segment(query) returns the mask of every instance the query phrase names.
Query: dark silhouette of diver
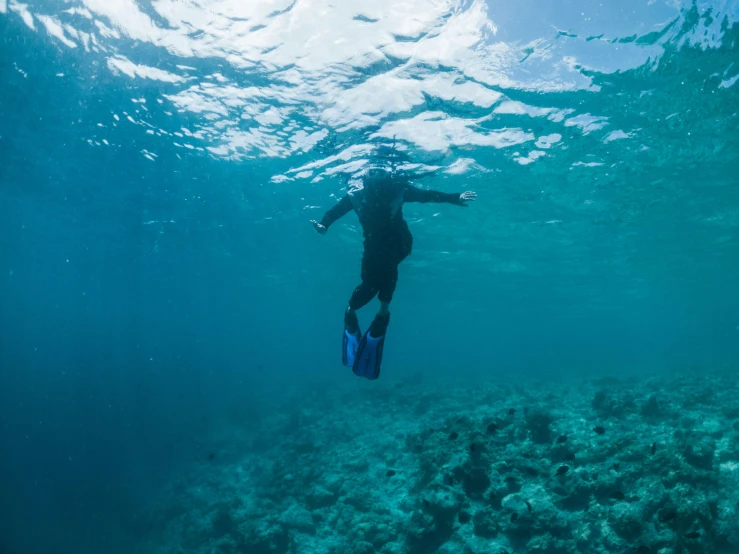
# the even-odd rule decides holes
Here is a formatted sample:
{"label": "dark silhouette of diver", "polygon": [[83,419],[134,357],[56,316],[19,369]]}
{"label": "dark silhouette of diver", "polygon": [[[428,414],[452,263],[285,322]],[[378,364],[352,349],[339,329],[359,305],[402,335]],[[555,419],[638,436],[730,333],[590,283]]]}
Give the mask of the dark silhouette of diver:
{"label": "dark silhouette of diver", "polygon": [[[385,337],[390,318],[389,305],[396,287],[399,265],[411,252],[413,239],[407,224],[403,217],[402,206],[407,202],[430,203],[447,203],[465,207],[469,201],[474,201],[477,195],[473,192],[451,193],[420,189],[412,185],[407,177],[381,169],[372,169],[365,176],[361,185],[353,188],[333,207],[327,211],[320,222],[312,220],[312,224],[320,234],[325,234],[330,226],[353,209],[357,214],[364,233],[364,249],[361,272],[362,283],[354,289],[344,316],[345,325],[342,344],[342,357],[344,365],[352,367],[355,374],[370,379],[378,379]],[[362,337],[356,312],[370,302],[377,294],[381,307],[368,330]]]}

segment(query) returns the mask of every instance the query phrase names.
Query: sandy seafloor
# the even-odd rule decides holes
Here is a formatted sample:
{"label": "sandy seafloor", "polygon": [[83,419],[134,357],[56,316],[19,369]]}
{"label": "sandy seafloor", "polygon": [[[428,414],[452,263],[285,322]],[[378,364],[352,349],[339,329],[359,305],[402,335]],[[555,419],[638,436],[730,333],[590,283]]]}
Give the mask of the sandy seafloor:
{"label": "sandy seafloor", "polygon": [[475,384],[414,378],[401,382],[377,382],[363,386],[345,381],[330,387],[286,389],[282,406],[270,415],[253,419],[214,442],[211,453],[169,482],[157,506],[146,517],[149,525],[140,551],[164,554],[344,553],[348,554],[617,553],[739,553],[739,369],[710,374],[695,372],[645,378],[561,379]]}

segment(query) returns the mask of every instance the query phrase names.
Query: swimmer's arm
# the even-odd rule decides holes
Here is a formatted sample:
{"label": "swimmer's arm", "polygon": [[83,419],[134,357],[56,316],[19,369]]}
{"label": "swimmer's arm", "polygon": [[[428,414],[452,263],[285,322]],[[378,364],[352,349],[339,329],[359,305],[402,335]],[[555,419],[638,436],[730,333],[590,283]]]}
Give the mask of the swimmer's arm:
{"label": "swimmer's arm", "polygon": [[467,202],[476,200],[476,193],[469,191],[461,193],[446,193],[439,191],[421,189],[410,185],[406,189],[404,197],[404,202],[433,203],[447,203],[462,206],[466,206]]}
{"label": "swimmer's arm", "polygon": [[319,233],[324,234],[333,223],[348,213],[352,210],[352,205],[351,198],[346,194],[340,201],[326,212],[320,222],[313,220],[311,222]]}

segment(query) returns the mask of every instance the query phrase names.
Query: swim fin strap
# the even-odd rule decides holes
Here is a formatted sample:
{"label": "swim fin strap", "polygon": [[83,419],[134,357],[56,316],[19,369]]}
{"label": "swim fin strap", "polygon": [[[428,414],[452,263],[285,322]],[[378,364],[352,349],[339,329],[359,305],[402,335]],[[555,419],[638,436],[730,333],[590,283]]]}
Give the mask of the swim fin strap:
{"label": "swim fin strap", "polygon": [[377,314],[370,327],[360,341],[353,367],[353,371],[357,376],[364,377],[370,380],[374,380],[379,377],[384,346],[385,337],[390,318],[390,314],[384,315]]}

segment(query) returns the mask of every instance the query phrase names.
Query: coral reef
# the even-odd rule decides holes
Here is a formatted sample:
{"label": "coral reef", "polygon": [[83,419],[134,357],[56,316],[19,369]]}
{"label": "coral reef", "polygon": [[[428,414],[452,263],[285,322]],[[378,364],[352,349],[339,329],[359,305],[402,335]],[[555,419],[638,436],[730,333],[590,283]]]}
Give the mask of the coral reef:
{"label": "coral reef", "polygon": [[172,485],[157,517],[159,533],[149,537],[147,551],[163,554],[504,554],[631,553],[650,554],[739,553],[739,387],[734,374],[708,376],[685,375],[644,380],[602,380],[504,384],[494,383],[473,387],[444,382],[373,384],[350,382],[312,396],[298,390],[273,416],[265,418],[261,427],[233,438],[226,454],[199,465]]}

